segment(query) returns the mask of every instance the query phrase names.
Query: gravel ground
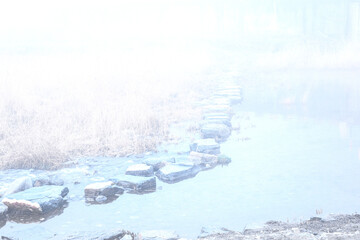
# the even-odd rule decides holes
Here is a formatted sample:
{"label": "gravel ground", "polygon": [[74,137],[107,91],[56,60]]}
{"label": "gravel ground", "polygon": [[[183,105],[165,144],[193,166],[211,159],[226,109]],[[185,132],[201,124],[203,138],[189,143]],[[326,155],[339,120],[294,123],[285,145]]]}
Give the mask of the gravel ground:
{"label": "gravel ground", "polygon": [[303,222],[294,224],[274,221],[268,221],[264,227],[257,229],[247,229],[242,232],[237,232],[223,229],[223,233],[217,233],[198,239],[205,240],[248,240],[252,239],[277,240],[289,239],[290,240],[317,239],[324,239],[337,240],[342,239],[347,240],[360,239],[360,214],[355,214],[351,215],[336,215],[326,220],[315,217]]}

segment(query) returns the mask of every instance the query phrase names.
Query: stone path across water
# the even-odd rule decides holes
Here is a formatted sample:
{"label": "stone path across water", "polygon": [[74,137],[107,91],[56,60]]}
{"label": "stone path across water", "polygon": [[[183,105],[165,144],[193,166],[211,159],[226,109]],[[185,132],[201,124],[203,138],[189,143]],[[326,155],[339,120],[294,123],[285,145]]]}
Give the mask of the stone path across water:
{"label": "stone path across water", "polygon": [[[233,114],[232,106],[241,102],[242,98],[241,88],[231,80],[225,80],[220,82],[218,87],[214,92],[211,97],[202,101],[198,104],[202,110],[203,116],[198,128],[200,133],[199,138],[194,140],[189,146],[187,153],[175,156],[171,155],[160,158],[155,157],[151,158],[147,157],[141,159],[132,165],[126,164],[119,167],[118,171],[109,168],[109,172],[121,172],[125,174],[114,174],[111,178],[102,176],[100,171],[91,172],[77,166],[68,171],[79,171],[79,176],[84,175],[89,178],[85,186],[82,182],[84,178],[72,179],[62,179],[66,174],[67,169],[62,170],[62,174],[31,174],[27,177],[17,179],[0,192],[2,199],[0,205],[0,223],[7,220],[16,221],[16,214],[23,216],[24,212],[30,216],[29,222],[44,221],[61,213],[62,208],[73,201],[84,200],[88,204],[109,204],[124,193],[139,194],[145,194],[155,192],[157,179],[168,184],[173,184],[194,177],[202,171],[209,170],[219,165],[228,165],[231,161],[230,157],[221,154],[221,145],[231,134],[232,128],[231,119]],[[82,197],[70,191],[79,191],[82,187]],[[38,220],[31,220],[31,215],[36,214]],[[129,236],[124,233],[116,238]],[[74,187],[67,188],[67,184],[73,184]],[[105,166],[106,162],[97,163]],[[62,192],[57,195],[56,191]],[[166,239],[159,237],[158,239]]]}

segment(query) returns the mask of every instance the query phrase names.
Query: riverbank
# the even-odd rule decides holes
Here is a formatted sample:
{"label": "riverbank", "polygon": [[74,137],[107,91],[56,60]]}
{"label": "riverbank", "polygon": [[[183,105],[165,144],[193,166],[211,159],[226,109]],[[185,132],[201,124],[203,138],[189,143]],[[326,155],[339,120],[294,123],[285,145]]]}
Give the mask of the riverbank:
{"label": "riverbank", "polygon": [[338,240],[345,239],[343,240],[360,239],[360,214],[353,214],[351,215],[335,215],[331,216],[327,219],[323,219],[316,217],[314,217],[309,220],[298,223],[289,223],[274,221],[269,221],[262,228],[254,229],[245,229],[241,232],[232,231],[223,229],[222,233],[216,233],[203,237],[197,238],[203,240],[243,240],[262,239],[283,240],[285,239],[290,240],[321,239]]}

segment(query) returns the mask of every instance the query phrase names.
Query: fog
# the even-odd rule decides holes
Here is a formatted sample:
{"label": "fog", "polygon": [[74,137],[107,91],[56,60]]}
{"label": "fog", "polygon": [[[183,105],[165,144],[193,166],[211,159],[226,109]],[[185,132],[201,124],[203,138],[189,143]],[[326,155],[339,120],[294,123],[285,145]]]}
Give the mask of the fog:
{"label": "fog", "polygon": [[[50,227],[48,234],[59,233],[59,226],[64,227],[63,234],[72,232],[74,223],[83,231],[120,226],[135,231],[158,228],[175,229],[185,236],[196,237],[202,226],[214,224],[240,230],[250,224],[259,225],[270,219],[279,220],[309,218],[315,214],[348,213],[359,211],[359,185],[360,150],[360,0],[171,0],[47,1],[15,1],[0,2],[0,176],[0,190],[4,190],[20,175],[54,172],[64,176],[65,184],[70,187],[69,205],[62,215],[41,223],[43,228]],[[124,194],[118,201],[94,207],[84,204],[84,188],[87,184],[123,174],[130,164],[143,162],[149,154],[154,157],[188,157],[190,143],[200,137],[201,110],[216,103],[221,107],[231,107],[230,138],[221,144],[221,153],[233,158],[229,167],[218,167],[177,184],[167,184],[157,181],[160,186],[154,193],[142,196]],[[8,221],[2,231],[26,236],[26,228],[32,234],[38,223],[23,225]],[[236,100],[243,99],[242,103],[230,104],[231,100],[218,97],[225,92],[241,94]],[[69,163],[79,163],[72,168],[61,168]]]}

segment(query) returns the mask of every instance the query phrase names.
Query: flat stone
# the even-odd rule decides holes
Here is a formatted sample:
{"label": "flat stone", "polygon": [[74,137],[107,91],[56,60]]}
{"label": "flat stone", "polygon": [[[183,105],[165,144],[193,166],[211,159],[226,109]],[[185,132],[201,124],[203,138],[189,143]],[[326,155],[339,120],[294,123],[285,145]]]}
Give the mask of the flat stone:
{"label": "flat stone", "polygon": [[19,192],[20,192],[33,187],[33,182],[31,178],[32,177],[22,177],[13,181],[9,186],[3,195],[4,196],[5,196]]}
{"label": "flat stone", "polygon": [[154,172],[159,170],[159,169],[163,167],[170,162],[173,162],[174,160],[174,158],[168,157],[165,158],[163,157],[159,158],[149,158],[144,161],[145,164],[153,167],[153,170]]}
{"label": "flat stone", "polygon": [[192,151],[189,155],[189,161],[190,161],[196,165],[198,165],[200,166],[202,170],[207,170],[215,167],[218,163],[218,158],[216,155],[201,153]]}
{"label": "flat stone", "polygon": [[211,103],[215,105],[229,105],[231,104],[231,100],[226,97],[220,96],[213,96],[215,97],[211,98]]}
{"label": "flat stone", "polygon": [[198,165],[192,164],[183,164],[180,163],[176,164],[170,164],[162,168],[155,173],[155,174],[159,179],[160,180],[167,183],[174,183],[190,178],[195,177],[201,170],[201,169]]}
{"label": "flat stone", "polygon": [[115,184],[115,183],[111,181],[106,181],[108,182],[98,182],[87,185],[84,190],[85,196],[87,202],[97,202],[96,199],[99,195],[104,196],[110,201],[110,200],[114,200],[116,198],[124,192],[124,189],[116,185]]}
{"label": "flat stone", "polygon": [[202,125],[201,129],[201,133],[203,138],[216,138],[214,139],[218,142],[222,142],[226,140],[231,134],[231,129],[227,126],[225,124],[215,123],[208,123],[210,124],[206,124]]}
{"label": "flat stone", "polygon": [[7,215],[8,208],[5,204],[1,203],[0,204],[0,221],[6,218],[6,213]]}
{"label": "flat stone", "polygon": [[128,167],[125,174],[128,175],[139,176],[148,177],[153,176],[154,172],[153,167],[145,164],[136,164]]}
{"label": "flat stone", "polygon": [[179,238],[178,234],[177,234],[173,231],[157,230],[154,230],[150,231],[144,231],[140,233],[139,234],[140,239],[145,240],[178,240]]}
{"label": "flat stone", "polygon": [[190,145],[190,150],[192,151],[209,154],[213,154],[215,155],[220,153],[220,146],[213,138],[209,138],[207,139],[200,139],[195,141],[191,144]]}
{"label": "flat stone", "polygon": [[203,117],[206,120],[224,120],[231,121],[231,117],[232,117],[230,114],[214,112],[208,112],[210,113],[205,113]]}
{"label": "flat stone", "polygon": [[144,177],[127,175],[115,180],[113,180],[117,183],[115,184],[123,188],[128,192],[130,193],[139,194],[150,193],[156,191],[156,178],[154,177]]}
{"label": "flat stone", "polygon": [[35,213],[47,213],[55,210],[61,207],[64,201],[63,198],[67,195],[69,191],[67,187],[55,186],[42,186],[40,187],[34,187],[23,191],[5,196],[5,198],[1,201],[9,208],[9,212],[11,210],[27,211],[28,210]]}
{"label": "flat stone", "polygon": [[204,110],[205,114],[208,113],[218,113],[231,114],[231,109],[230,105],[222,104],[215,104],[213,105],[209,105],[204,107]]}
{"label": "flat stone", "polygon": [[206,120],[202,120],[204,121],[200,122],[200,130],[204,125],[211,124],[221,124],[225,125],[231,129],[232,129],[232,125],[231,121],[230,121],[226,119],[208,119]]}

